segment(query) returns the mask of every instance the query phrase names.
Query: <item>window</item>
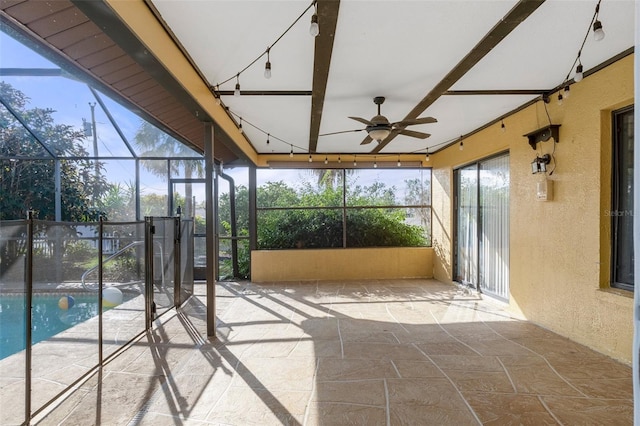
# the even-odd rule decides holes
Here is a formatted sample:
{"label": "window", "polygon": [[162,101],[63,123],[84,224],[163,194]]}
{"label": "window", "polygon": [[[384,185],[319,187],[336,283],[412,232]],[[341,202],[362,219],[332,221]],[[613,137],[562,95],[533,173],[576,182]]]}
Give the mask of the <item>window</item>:
{"label": "window", "polygon": [[612,207],[610,213],[612,221],[612,286],[629,290],[634,290],[634,260],[633,237],[633,206],[634,142],[634,111],[632,107],[614,112],[613,117],[614,126],[613,145],[613,172]]}
{"label": "window", "polygon": [[401,247],[430,246],[431,238],[431,169],[389,169],[348,169],[279,170],[263,169],[258,170],[257,207],[257,239],[259,249],[366,247]]}

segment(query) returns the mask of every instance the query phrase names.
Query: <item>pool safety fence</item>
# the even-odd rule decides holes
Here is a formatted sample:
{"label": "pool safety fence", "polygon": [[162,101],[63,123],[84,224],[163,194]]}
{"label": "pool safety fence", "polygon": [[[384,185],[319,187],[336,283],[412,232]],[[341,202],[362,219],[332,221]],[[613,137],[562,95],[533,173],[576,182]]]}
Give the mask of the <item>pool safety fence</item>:
{"label": "pool safety fence", "polygon": [[[128,222],[112,222],[104,221],[80,223],[42,221],[35,219],[30,212],[26,220],[0,221],[0,345],[14,345],[16,350],[0,356],[0,381],[8,384],[0,390],[0,424],[29,424],[32,419],[97,370],[152,327],[155,319],[174,308],[183,305],[193,293],[194,242],[193,221],[175,217],[146,217],[144,221]],[[38,303],[44,294],[49,301],[45,304]]]}

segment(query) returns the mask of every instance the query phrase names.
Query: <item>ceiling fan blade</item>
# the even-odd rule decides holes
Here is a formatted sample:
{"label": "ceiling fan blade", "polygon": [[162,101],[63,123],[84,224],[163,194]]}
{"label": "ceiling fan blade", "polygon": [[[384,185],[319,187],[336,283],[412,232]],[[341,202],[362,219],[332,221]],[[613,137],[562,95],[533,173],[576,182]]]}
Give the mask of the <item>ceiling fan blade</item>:
{"label": "ceiling fan blade", "polygon": [[367,136],[360,144],[360,145],[364,145],[369,144],[374,140],[369,136]]}
{"label": "ceiling fan blade", "polygon": [[409,119],[400,121],[392,124],[393,126],[402,127],[413,125],[425,124],[436,123],[437,121],[438,120],[432,117],[421,117],[423,118]]}
{"label": "ceiling fan blade", "polygon": [[374,125],[375,124],[368,120],[360,117],[351,117],[351,116],[347,118],[349,118],[357,121],[368,126]]}
{"label": "ceiling fan blade", "polygon": [[365,130],[363,129],[356,129],[352,130],[349,130],[333,132],[322,134],[317,135],[319,136],[326,136],[339,134],[355,132],[359,132]]}
{"label": "ceiling fan blade", "polygon": [[421,139],[425,139],[431,136],[430,134],[426,133],[409,130],[403,130],[399,132],[400,135],[404,135],[407,136]]}

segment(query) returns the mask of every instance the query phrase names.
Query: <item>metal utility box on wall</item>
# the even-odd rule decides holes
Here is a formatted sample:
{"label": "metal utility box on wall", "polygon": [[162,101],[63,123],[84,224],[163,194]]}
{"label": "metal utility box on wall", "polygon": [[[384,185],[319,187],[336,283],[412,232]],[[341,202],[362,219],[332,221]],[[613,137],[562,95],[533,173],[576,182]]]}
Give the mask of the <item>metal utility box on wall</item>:
{"label": "metal utility box on wall", "polygon": [[551,201],[553,198],[553,180],[548,180],[545,175],[543,179],[539,180],[536,184],[536,199],[539,201]]}

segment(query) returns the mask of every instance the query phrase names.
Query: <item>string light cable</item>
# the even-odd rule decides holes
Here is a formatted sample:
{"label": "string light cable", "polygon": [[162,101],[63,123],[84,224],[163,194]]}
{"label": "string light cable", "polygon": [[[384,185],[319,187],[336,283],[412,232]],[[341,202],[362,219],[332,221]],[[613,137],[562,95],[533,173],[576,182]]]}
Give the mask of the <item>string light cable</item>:
{"label": "string light cable", "polygon": [[[210,88],[219,99],[220,94],[219,87],[235,79],[239,80],[239,76],[266,55],[267,57],[267,61],[265,65],[265,78],[271,78],[271,72],[270,51],[307,13],[312,8],[316,7],[317,0],[313,0],[283,33],[258,56],[256,58],[234,75],[218,83],[214,86],[210,86]],[[237,86],[239,83],[237,80]]]}
{"label": "string light cable", "polygon": [[570,92],[568,88],[570,84],[569,82],[571,73],[575,70],[574,82],[580,82],[583,77],[583,66],[581,62],[581,57],[582,51],[591,32],[593,31],[595,40],[600,42],[604,37],[604,32],[602,28],[602,24],[599,18],[600,5],[602,0],[598,0],[595,10],[584,37],[581,44],[576,58],[572,64],[561,86],[564,86],[564,96],[561,97],[562,93],[559,94],[559,101],[564,98],[568,98]]}

